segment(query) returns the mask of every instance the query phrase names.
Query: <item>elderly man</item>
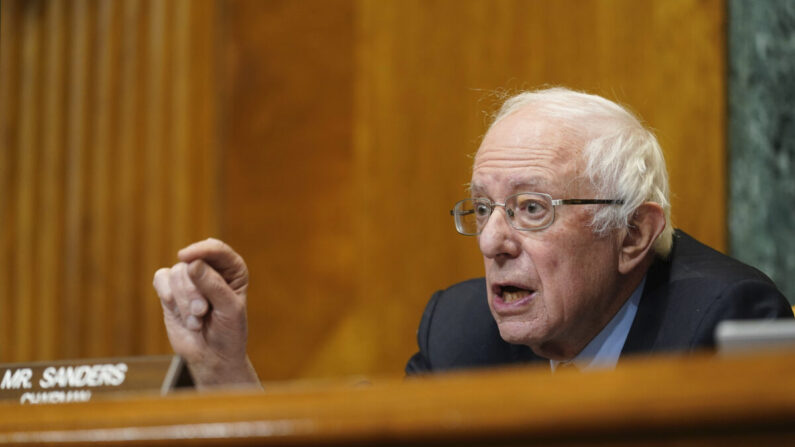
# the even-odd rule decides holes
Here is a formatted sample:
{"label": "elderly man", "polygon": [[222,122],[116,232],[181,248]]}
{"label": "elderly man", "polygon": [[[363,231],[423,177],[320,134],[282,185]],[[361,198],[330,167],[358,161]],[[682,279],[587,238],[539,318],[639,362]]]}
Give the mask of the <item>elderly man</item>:
{"label": "elderly man", "polygon": [[[655,137],[628,111],[607,99],[560,88],[522,93],[505,102],[483,140],[474,160],[470,197],[455,204],[452,213],[458,233],[476,237],[485,262],[485,277],[458,284],[434,295],[425,310],[418,334],[419,352],[408,361],[407,373],[528,361],[549,361],[553,370],[563,362],[584,370],[613,367],[621,355],[637,352],[684,351],[713,346],[713,328],[723,319],[793,317],[786,299],[763,273],[724,256],[671,228],[667,176],[663,155]],[[244,261],[229,247],[217,240],[206,240],[179,251],[180,264],[157,272],[153,281],[163,304],[168,334],[174,350],[186,359],[198,385],[256,383],[256,375],[246,357],[245,295],[248,278]]]}

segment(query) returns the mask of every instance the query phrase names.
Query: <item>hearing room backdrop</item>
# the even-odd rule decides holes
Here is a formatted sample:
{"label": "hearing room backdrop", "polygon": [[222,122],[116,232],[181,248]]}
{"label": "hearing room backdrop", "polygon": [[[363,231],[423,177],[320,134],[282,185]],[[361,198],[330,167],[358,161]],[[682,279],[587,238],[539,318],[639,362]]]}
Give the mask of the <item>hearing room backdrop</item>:
{"label": "hearing room backdrop", "polygon": [[263,379],[399,372],[415,346],[414,333],[425,302],[434,290],[482,273],[475,240],[456,236],[447,210],[466,193],[471,160],[499,92],[557,84],[592,91],[629,105],[657,131],[670,166],[675,224],[719,249],[726,249],[726,6],[723,0],[560,0],[556,1],[487,0],[113,1],[0,1],[0,338],[0,358],[2,362],[169,353],[159,304],[150,282],[156,267],[173,264],[178,247],[212,235],[226,240],[247,259],[252,277],[249,298],[250,354]]}

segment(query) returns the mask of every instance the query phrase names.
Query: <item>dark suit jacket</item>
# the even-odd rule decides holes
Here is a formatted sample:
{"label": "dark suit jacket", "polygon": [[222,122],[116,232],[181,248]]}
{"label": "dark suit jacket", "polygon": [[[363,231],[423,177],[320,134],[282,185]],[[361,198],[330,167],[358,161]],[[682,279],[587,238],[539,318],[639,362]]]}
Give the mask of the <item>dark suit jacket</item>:
{"label": "dark suit jacket", "polygon": [[[697,349],[714,347],[714,328],[720,321],[728,319],[793,318],[792,308],[770,279],[759,271],[705,246],[681,231],[677,231],[674,237],[674,246],[668,259],[655,261],[649,271],[637,313],[623,348],[622,355],[671,351],[688,352]],[[503,341],[488,308],[484,277],[457,284],[432,296],[423,314],[417,336],[419,351],[409,361],[405,369],[408,374],[431,371],[491,366],[521,362],[546,361],[524,346],[510,344]]]}

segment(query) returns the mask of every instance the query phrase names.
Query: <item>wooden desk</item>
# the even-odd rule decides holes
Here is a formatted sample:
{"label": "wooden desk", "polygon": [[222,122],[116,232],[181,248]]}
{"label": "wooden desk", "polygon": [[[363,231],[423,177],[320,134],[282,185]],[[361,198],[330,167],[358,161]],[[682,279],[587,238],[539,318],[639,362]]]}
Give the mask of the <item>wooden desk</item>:
{"label": "wooden desk", "polygon": [[0,405],[0,442],[18,444],[84,444],[101,441],[105,444],[186,445],[582,445],[752,445],[795,444],[795,353],[724,359],[709,357],[635,359],[624,363],[616,371],[584,374],[568,370],[551,375],[546,367],[471,372],[412,379],[385,379],[369,385],[352,385],[349,381],[276,384],[264,393],[226,391],[200,394],[189,392],[166,397],[136,396],[84,403],[40,406]]}

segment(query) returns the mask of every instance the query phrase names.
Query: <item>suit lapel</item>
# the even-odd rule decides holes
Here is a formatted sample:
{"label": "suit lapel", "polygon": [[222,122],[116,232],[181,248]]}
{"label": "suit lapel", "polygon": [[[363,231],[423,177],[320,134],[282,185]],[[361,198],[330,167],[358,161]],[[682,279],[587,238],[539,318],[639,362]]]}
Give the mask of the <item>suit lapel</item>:
{"label": "suit lapel", "polygon": [[670,274],[670,261],[656,259],[647,273],[646,282],[635,318],[629,332],[620,356],[641,352],[650,352],[654,350],[665,310],[666,304],[665,300],[668,281]]}

